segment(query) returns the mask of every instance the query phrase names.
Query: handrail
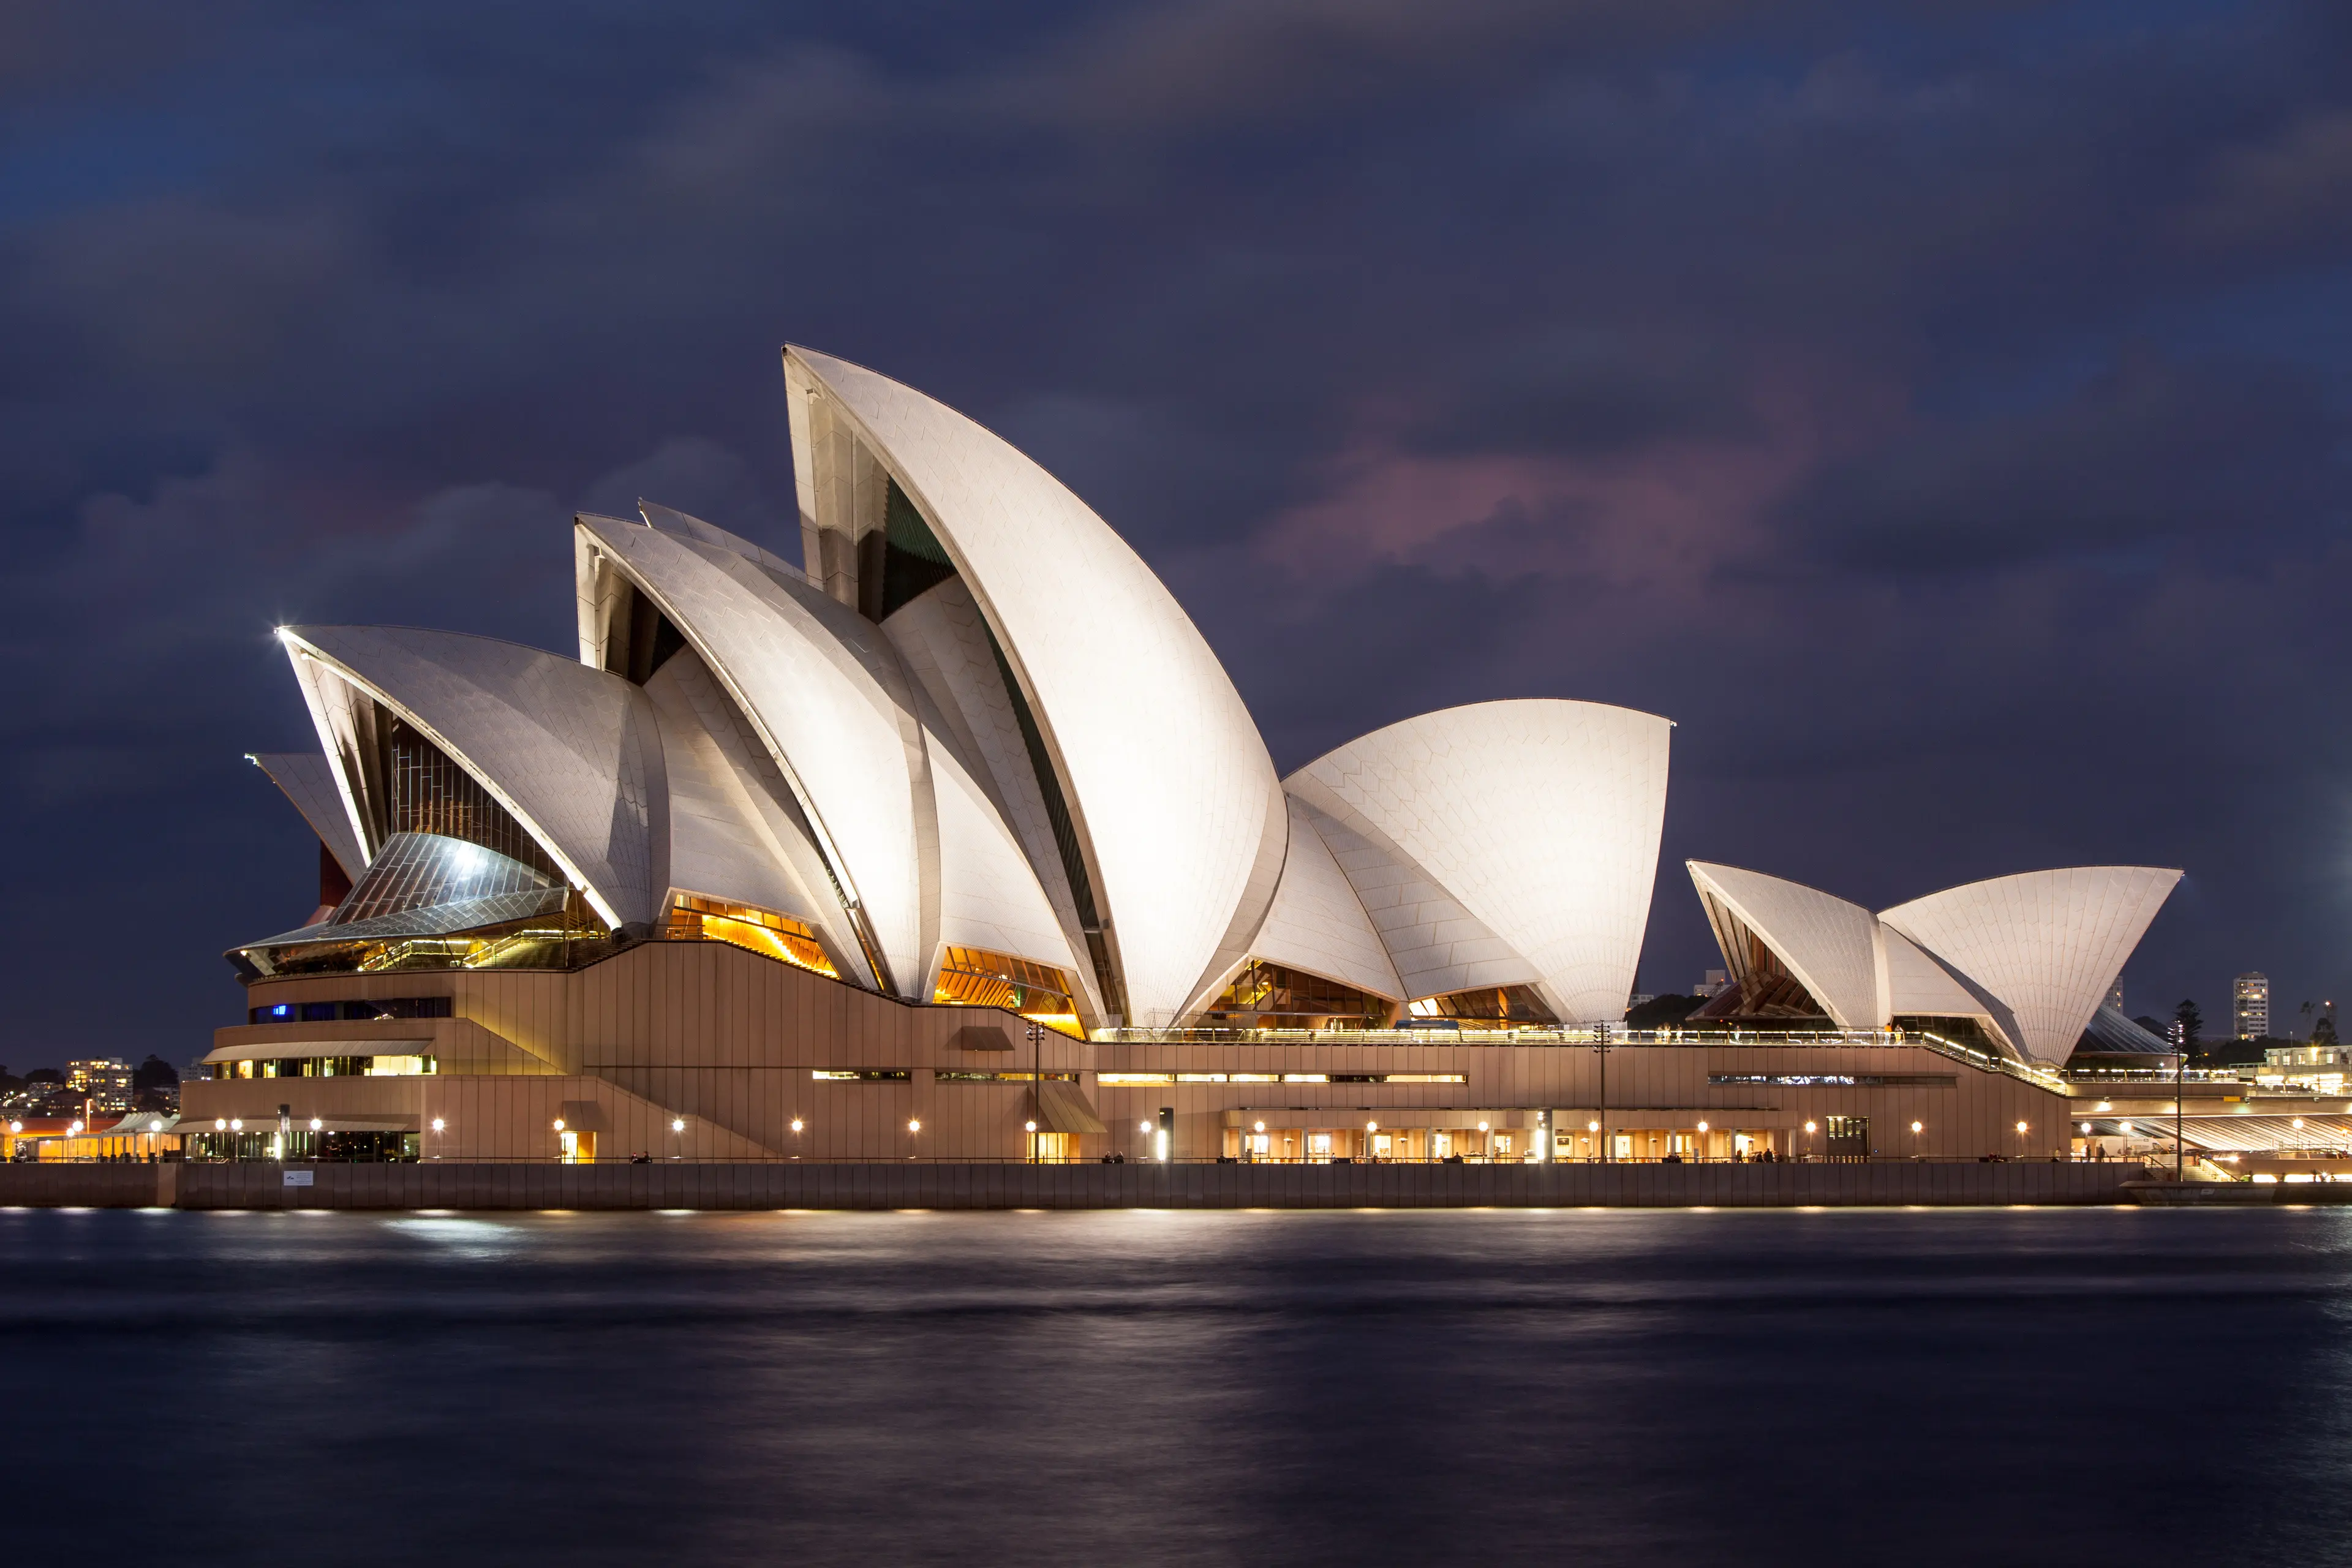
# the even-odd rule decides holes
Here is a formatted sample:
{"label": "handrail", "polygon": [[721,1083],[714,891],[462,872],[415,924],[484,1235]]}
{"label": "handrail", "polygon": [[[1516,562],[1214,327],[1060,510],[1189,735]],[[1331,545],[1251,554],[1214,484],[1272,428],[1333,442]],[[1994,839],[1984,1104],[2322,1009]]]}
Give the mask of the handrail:
{"label": "handrail", "polygon": [[2062,1096],[2067,1093],[2067,1083],[2063,1077],[2053,1069],[1978,1051],[1927,1031],[1907,1037],[1948,1058],[1989,1071],[1998,1071]]}

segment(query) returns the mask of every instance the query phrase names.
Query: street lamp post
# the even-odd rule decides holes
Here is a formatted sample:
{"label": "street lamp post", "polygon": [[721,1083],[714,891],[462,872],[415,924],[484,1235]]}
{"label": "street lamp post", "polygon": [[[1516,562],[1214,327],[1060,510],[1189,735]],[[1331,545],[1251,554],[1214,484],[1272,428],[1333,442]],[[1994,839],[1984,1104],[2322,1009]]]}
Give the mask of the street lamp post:
{"label": "street lamp post", "polygon": [[2185,1093],[2185,1064],[2188,1052],[2188,1045],[2185,1037],[2176,1057],[2176,1099],[2175,1102],[2176,1183],[2182,1181],[2185,1175],[2184,1110]]}
{"label": "street lamp post", "polygon": [[1607,1026],[1604,1021],[1596,1023],[1594,1031],[1596,1050],[1599,1067],[1599,1079],[1597,1116],[1594,1129],[1599,1137],[1601,1163],[1607,1163],[1609,1158],[1606,1131],[1607,1089],[1606,1084]]}
{"label": "street lamp post", "polygon": [[1808,1147],[1800,1151],[1801,1155],[1808,1153],[1811,1140],[1816,1131],[1816,1122],[1809,1119],[1803,1125],[1803,1131],[1808,1142]]}
{"label": "street lamp post", "polygon": [[[1042,1040],[1044,1026],[1033,1019],[1027,1026],[1027,1034],[1033,1047],[1033,1072],[1032,1076],[1033,1105],[1039,1117],[1043,1116]],[[1038,1122],[1033,1120],[1027,1123],[1029,1141],[1029,1160],[1031,1163],[1040,1163],[1040,1149],[1038,1136]]]}

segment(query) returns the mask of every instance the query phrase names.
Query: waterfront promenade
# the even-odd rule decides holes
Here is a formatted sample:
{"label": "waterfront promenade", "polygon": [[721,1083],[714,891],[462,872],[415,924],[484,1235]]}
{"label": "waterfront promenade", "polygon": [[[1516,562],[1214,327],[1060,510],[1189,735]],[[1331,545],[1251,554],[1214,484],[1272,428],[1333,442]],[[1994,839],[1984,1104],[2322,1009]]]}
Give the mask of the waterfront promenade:
{"label": "waterfront promenade", "polygon": [[580,1210],[1275,1208],[1750,1207],[2120,1204],[2133,1200],[2124,1187],[2148,1175],[2137,1163],[1877,1162],[1832,1163],[1385,1164],[801,1163],[280,1164],[269,1162],[122,1164],[26,1163],[0,1166],[0,1206],[348,1209]]}

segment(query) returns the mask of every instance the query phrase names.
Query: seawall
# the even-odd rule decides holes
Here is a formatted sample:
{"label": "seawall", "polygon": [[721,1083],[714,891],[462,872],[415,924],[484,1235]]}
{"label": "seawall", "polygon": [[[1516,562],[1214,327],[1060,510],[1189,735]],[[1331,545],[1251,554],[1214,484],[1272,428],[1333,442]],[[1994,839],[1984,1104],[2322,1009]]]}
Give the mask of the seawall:
{"label": "seawall", "polygon": [[1792,1164],[1367,1164],[1363,1165],[833,1163],[827,1163],[598,1164],[457,1163],[281,1165],[261,1163],[0,1164],[0,1206],[485,1210],[780,1209],[1692,1207],[2101,1205],[2131,1202],[2126,1184],[2147,1178],[2137,1163],[1947,1162]]}

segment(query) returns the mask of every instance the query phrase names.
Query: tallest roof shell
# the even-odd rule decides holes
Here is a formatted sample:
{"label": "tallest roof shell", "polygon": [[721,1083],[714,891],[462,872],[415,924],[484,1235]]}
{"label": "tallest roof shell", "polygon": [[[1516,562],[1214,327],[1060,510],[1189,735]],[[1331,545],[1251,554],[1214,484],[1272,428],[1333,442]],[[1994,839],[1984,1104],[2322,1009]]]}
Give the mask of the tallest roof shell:
{"label": "tallest roof shell", "polygon": [[[1141,559],[1076,495],[1025,455],[966,416],[873,371],[798,348],[785,350],[785,369],[795,392],[829,399],[920,510],[977,602],[1035,719],[1066,797],[1134,1023],[1170,1023],[1246,952],[1270,903],[1287,837],[1287,814],[1274,767],[1244,704],[1196,626]],[[811,482],[797,417],[795,463]]]}

